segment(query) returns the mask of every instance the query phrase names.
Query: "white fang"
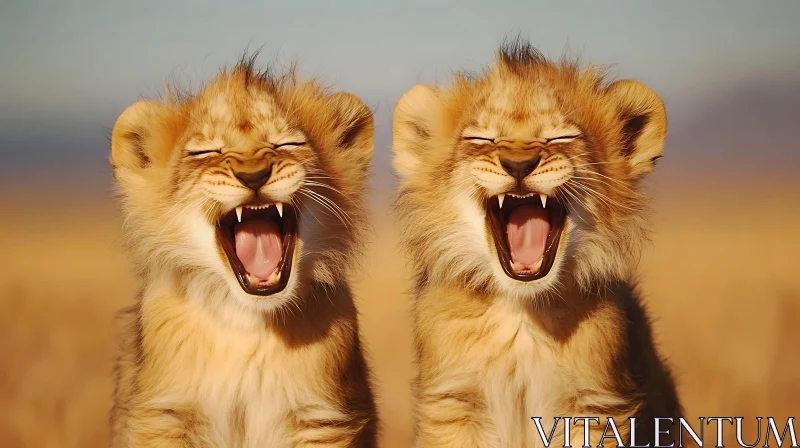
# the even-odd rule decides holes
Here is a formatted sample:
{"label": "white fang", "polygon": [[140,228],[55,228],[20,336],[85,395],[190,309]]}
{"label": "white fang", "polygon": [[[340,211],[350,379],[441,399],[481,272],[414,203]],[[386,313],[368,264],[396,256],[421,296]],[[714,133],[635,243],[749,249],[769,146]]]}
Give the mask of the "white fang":
{"label": "white fang", "polygon": [[238,222],[241,223],[242,219],[242,211],[243,207],[241,206],[237,206],[235,210],[236,210],[236,214],[238,219]]}
{"label": "white fang", "polygon": [[281,218],[283,215],[283,203],[277,202],[274,204]]}
{"label": "white fang", "polygon": [[543,208],[545,208],[546,207],[547,195],[542,193],[539,194],[542,204]]}
{"label": "white fang", "polygon": [[502,208],[505,196],[505,194],[498,194],[498,199],[499,207]]}

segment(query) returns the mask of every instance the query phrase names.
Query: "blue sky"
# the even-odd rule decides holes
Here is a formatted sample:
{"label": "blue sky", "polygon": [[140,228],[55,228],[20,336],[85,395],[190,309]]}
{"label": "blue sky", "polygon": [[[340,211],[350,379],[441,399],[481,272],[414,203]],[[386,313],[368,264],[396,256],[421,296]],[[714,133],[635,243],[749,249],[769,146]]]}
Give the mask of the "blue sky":
{"label": "blue sky", "polygon": [[[798,161],[797,146],[789,136],[800,116],[793,105],[800,97],[800,4],[794,0],[763,2],[733,0],[656,2],[652,1],[531,1],[479,2],[475,1],[403,2],[342,0],[330,2],[89,1],[5,0],[0,8],[0,61],[0,147],[5,161],[0,172],[26,171],[42,161],[64,172],[82,164],[86,175],[107,176],[105,128],[111,127],[120,112],[140,96],[156,96],[168,78],[195,87],[213,75],[219,66],[235,61],[245,48],[263,47],[262,60],[299,61],[303,74],[315,76],[357,94],[377,109],[376,167],[388,168],[390,111],[401,94],[418,82],[446,82],[453,69],[478,69],[491,61],[494,49],[505,35],[520,33],[549,56],[558,57],[568,48],[587,62],[612,65],[615,76],[642,80],[658,91],[666,101],[677,148],[667,148],[679,155],[707,151],[709,155],[740,140],[735,136],[716,142],[717,128],[707,129],[702,123],[711,116],[717,117],[715,127],[742,132],[742,139],[764,134],[780,140],[768,150],[792,164]],[[748,148],[726,150],[745,161]],[[708,148],[682,148],[694,141],[703,141]],[[752,101],[775,101],[756,108],[750,107]],[[692,158],[678,157],[684,169]],[[781,119],[780,129],[768,129]]]}

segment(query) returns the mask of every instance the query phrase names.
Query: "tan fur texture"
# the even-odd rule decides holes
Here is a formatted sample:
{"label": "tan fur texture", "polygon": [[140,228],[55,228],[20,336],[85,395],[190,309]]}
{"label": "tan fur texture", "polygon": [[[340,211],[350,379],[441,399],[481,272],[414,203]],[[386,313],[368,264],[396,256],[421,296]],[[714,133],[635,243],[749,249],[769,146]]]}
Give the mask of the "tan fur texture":
{"label": "tan fur texture", "polygon": [[[404,95],[394,111],[394,165],[401,178],[396,204],[406,247],[417,270],[415,318],[418,370],[416,397],[418,442],[422,447],[530,447],[542,444],[531,417],[540,417],[547,434],[555,417],[587,417],[614,418],[627,444],[628,417],[639,417],[636,439],[640,441],[652,438],[652,417],[676,417],[681,412],[672,378],[657,354],[646,315],[636,293],[633,272],[647,234],[644,197],[638,184],[660,156],[667,129],[664,105],[653,91],[636,81],[605,82],[599,69],[581,69],[575,62],[548,62],[530,45],[516,40],[501,48],[496,64],[483,75],[460,75],[448,87],[417,86]],[[499,158],[520,158],[529,146],[541,150],[541,163],[523,182],[528,191],[543,193],[565,205],[568,213],[556,260],[548,275],[530,282],[515,280],[503,273],[486,221],[484,202],[514,187],[516,180],[501,169]],[[583,445],[583,425],[572,425],[572,446]],[[591,426],[593,447],[597,444],[605,426]],[[562,422],[555,432],[555,445],[563,443]],[[614,446],[614,438],[603,441],[606,446]]]}
{"label": "tan fur texture", "polygon": [[[246,58],[195,93],[173,94],[167,101],[141,101],[129,107],[119,118],[112,133],[111,158],[123,211],[126,241],[145,285],[135,304],[119,314],[120,348],[116,371],[115,403],[111,415],[114,447],[372,447],[376,444],[377,420],[367,366],[360,346],[357,315],[347,276],[358,252],[365,219],[363,188],[373,149],[374,124],[371,112],[355,95],[329,92],[313,82],[296,81],[293,71],[283,75],[255,71],[253,58]],[[290,204],[298,211],[298,235],[290,279],[284,291],[267,296],[248,295],[237,282],[214,234],[215,222],[253,194],[232,175],[235,169],[257,170],[271,161],[273,174],[259,192],[265,198]]]}

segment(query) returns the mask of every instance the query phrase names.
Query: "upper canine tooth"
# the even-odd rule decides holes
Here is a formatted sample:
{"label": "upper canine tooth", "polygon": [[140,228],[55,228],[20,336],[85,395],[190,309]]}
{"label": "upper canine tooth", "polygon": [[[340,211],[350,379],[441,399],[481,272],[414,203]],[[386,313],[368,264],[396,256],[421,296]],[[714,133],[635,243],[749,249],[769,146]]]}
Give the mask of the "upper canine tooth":
{"label": "upper canine tooth", "polygon": [[498,199],[499,207],[502,208],[505,196],[504,192],[503,194],[499,194],[497,195]]}
{"label": "upper canine tooth", "polygon": [[237,218],[239,223],[241,223],[242,213],[242,206],[237,206],[235,210],[236,210],[236,212]]}
{"label": "upper canine tooth", "polygon": [[283,203],[279,202],[277,202],[274,204],[278,212],[280,217],[284,216],[283,215]]}
{"label": "upper canine tooth", "polygon": [[546,207],[547,195],[543,193],[539,193],[539,196],[541,200],[543,208],[545,208]]}

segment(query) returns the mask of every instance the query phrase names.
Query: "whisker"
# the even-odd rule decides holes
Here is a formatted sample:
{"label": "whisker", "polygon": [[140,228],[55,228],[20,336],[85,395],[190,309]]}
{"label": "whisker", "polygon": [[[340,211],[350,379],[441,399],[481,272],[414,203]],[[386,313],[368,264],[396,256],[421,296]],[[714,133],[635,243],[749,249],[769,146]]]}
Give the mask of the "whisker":
{"label": "whisker", "polygon": [[595,190],[584,184],[577,182],[575,182],[572,184],[579,188],[580,188],[588,194],[611,206],[618,206],[636,212],[641,212],[641,209],[633,208],[613,200],[607,196]]}
{"label": "whisker", "polygon": [[597,175],[609,180],[613,181],[626,188],[630,190],[631,191],[633,191],[628,184],[618,179],[613,178],[605,175],[601,173],[587,170],[575,170],[581,173],[583,173]]}
{"label": "whisker", "polygon": [[613,163],[611,162],[586,162],[588,163],[574,164],[573,163],[573,168],[575,168],[587,166],[601,165]]}
{"label": "whisker", "polygon": [[[335,211],[330,208],[327,204],[321,201],[316,197],[308,193],[311,191],[298,190],[298,193],[302,194],[310,199],[314,202],[320,205],[335,216],[341,221],[342,220]],[[322,223],[316,215],[312,213],[316,218],[318,222]]]}
{"label": "whisker", "polygon": [[[298,211],[302,220],[305,220],[306,218],[303,212],[302,207],[299,206],[299,201],[296,201],[295,197],[291,197],[290,200],[291,205],[295,207]],[[323,224],[322,223],[320,219],[314,214],[312,213],[308,213],[312,216],[318,221],[321,226]]]}
{"label": "whisker", "polygon": [[305,191],[312,194],[316,196],[321,200],[325,202],[339,212],[352,224],[354,224],[352,220],[346,212],[337,204],[331,199],[319,193],[309,189],[305,187]]}
{"label": "whisker", "polygon": [[298,192],[305,195],[319,204],[332,213],[348,228],[348,223],[353,226],[353,221],[345,211],[340,208],[337,204],[328,198],[304,187],[301,187]]}
{"label": "whisker", "polygon": [[329,189],[339,194],[341,197],[355,205],[359,204],[336,188],[327,184],[321,182],[311,181],[306,180],[304,183],[309,185],[316,186]]}
{"label": "whisker", "polygon": [[578,154],[574,156],[568,158],[565,160],[573,160],[573,159],[587,155],[589,155],[589,152],[585,152]]}
{"label": "whisker", "polygon": [[[602,179],[593,178],[578,176],[573,176],[574,179],[578,179],[591,181],[598,182],[611,188],[617,188],[617,186],[610,184]],[[629,187],[625,185],[618,186],[623,188],[629,193],[636,196],[639,196],[639,193]]]}
{"label": "whisker", "polygon": [[[580,205],[585,207],[583,203],[577,195],[569,190],[569,185],[565,185],[563,189],[556,190],[556,194],[562,191]],[[589,226],[588,222],[581,216],[581,213],[579,213],[572,207],[571,213],[575,215],[588,226]],[[564,204],[570,209],[570,201],[564,200]]]}

